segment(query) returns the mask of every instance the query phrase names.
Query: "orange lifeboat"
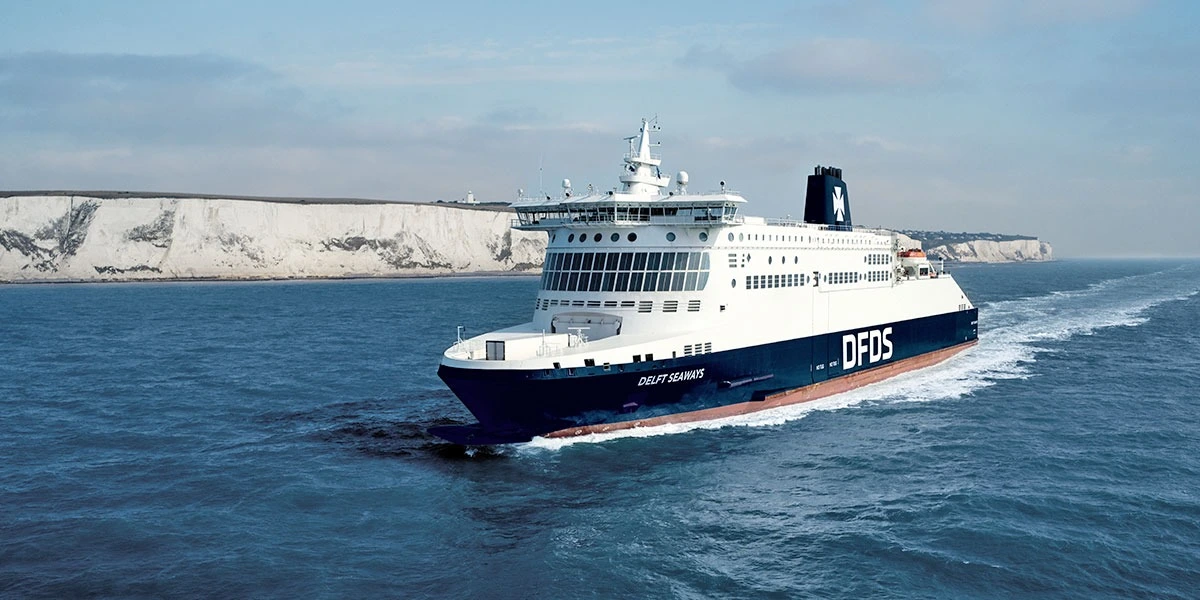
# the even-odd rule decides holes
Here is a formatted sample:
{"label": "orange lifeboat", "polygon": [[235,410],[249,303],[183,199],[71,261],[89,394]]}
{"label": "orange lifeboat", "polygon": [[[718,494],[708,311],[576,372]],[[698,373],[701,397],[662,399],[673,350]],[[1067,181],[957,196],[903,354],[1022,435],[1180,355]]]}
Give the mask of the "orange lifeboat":
{"label": "orange lifeboat", "polygon": [[898,256],[902,258],[921,258],[926,256],[922,249],[912,249],[910,250],[903,250],[898,252]]}

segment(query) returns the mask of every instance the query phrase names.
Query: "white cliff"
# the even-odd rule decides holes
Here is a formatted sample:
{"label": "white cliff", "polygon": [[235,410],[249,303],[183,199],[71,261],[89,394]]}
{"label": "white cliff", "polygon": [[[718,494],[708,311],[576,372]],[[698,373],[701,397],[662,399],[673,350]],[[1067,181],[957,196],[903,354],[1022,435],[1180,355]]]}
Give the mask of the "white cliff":
{"label": "white cliff", "polygon": [[997,263],[1004,262],[1048,261],[1053,259],[1053,249],[1049,243],[1033,239],[1003,241],[977,240],[941,245],[928,249],[927,253],[929,257],[961,262]]}
{"label": "white cliff", "polygon": [[15,282],[55,281],[109,281],[175,279],[254,279],[375,277],[539,271],[546,247],[546,234],[510,230],[512,212],[438,204],[337,201],[283,201],[205,197],[132,197],[128,195],[96,193],[92,195],[11,195],[0,197],[0,281]]}

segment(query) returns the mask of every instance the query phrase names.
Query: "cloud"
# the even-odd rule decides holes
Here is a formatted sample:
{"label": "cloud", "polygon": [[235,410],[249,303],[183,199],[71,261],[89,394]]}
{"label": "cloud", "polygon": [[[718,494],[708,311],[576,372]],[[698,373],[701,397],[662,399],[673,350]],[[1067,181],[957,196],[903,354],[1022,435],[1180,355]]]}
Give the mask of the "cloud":
{"label": "cloud", "polygon": [[924,10],[935,22],[958,30],[974,32],[987,32],[1017,28],[1032,25],[1039,26],[1084,23],[1120,18],[1134,14],[1149,4],[1149,0],[1041,0],[1034,2],[1022,0],[926,0]]}
{"label": "cloud", "polygon": [[677,61],[680,66],[709,68],[725,74],[732,85],[747,91],[765,90],[793,94],[809,94],[882,91],[931,86],[945,79],[939,62],[923,52],[907,47],[859,38],[816,38],[803,41],[741,61],[721,48],[694,46]]}
{"label": "cloud", "polygon": [[207,55],[154,56],[115,54],[73,54],[44,52],[0,55],[0,133],[11,135],[53,136],[84,142],[104,142],[110,144],[154,142],[182,145],[216,143],[261,144],[284,143],[301,138],[321,138],[332,143],[354,134],[354,129],[339,127],[328,117],[332,109],[310,103],[302,92],[274,72],[254,63]]}

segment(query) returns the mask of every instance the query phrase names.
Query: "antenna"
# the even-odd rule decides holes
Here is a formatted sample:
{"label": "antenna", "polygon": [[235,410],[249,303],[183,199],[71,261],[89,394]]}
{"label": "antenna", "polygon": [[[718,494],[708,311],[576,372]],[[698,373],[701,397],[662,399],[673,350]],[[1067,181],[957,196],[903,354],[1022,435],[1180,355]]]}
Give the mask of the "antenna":
{"label": "antenna", "polygon": [[543,167],[544,155],[539,155],[539,195],[544,195],[543,174]]}

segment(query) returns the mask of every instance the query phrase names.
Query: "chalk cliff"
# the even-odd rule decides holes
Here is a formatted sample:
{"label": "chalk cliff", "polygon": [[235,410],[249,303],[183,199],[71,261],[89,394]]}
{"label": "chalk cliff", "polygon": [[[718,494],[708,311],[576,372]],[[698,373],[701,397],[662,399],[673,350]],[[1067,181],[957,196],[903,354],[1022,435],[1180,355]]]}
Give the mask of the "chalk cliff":
{"label": "chalk cliff", "polygon": [[938,231],[903,231],[896,234],[900,236],[900,246],[907,248],[923,248],[931,258],[951,261],[988,263],[1042,261],[1053,260],[1053,249],[1049,243],[1027,236],[987,233],[954,233]]}
{"label": "chalk cliff", "polygon": [[930,257],[961,262],[980,262],[985,263],[1039,261],[1048,261],[1053,259],[1053,249],[1049,243],[1036,240],[1011,240],[1007,241],[974,240],[938,246],[928,249],[927,253]]}
{"label": "chalk cliff", "polygon": [[[464,273],[539,273],[546,245],[545,233],[515,231],[509,225],[515,214],[501,207],[327,199],[300,199],[164,195],[115,192],[0,192],[0,282],[107,281],[179,279],[271,279],[412,276]],[[914,248],[924,244],[930,257],[966,262],[1004,262],[1052,259],[1050,244],[1019,236],[899,231],[901,247]]]}
{"label": "chalk cliff", "polygon": [[441,204],[397,203],[359,201],[242,199],[213,197],[140,197],[135,194],[54,195],[10,193],[0,198],[0,281],[92,281],[182,279],[259,279],[411,276],[479,272],[539,272],[546,244],[545,233],[527,233],[509,229],[512,212]]}

